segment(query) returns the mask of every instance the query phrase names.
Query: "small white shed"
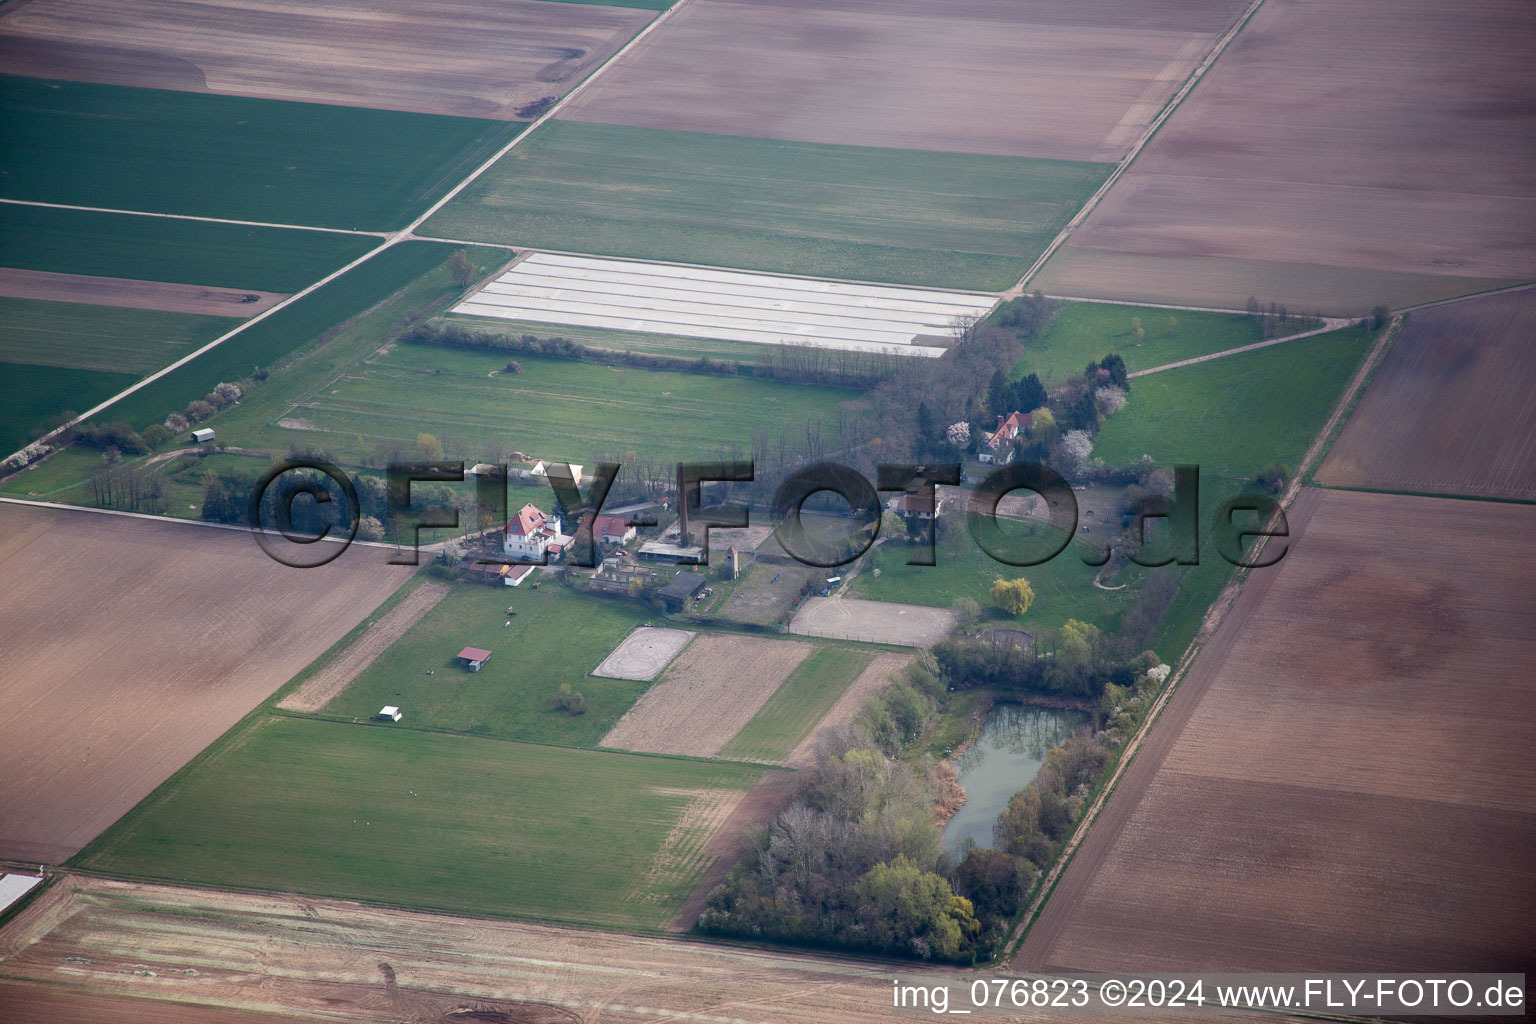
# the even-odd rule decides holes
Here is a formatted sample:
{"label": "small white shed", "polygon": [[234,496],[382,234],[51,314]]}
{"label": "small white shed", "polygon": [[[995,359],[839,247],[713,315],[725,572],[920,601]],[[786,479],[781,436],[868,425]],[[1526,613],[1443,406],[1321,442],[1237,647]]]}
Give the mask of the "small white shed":
{"label": "small white shed", "polygon": [[213,441],[215,437],[215,431],[211,428],[202,428],[192,432],[193,439],[198,443],[204,443]]}
{"label": "small white shed", "polygon": [[402,718],[402,714],[398,706],[384,706],[377,717],[381,720],[386,721],[399,722]]}

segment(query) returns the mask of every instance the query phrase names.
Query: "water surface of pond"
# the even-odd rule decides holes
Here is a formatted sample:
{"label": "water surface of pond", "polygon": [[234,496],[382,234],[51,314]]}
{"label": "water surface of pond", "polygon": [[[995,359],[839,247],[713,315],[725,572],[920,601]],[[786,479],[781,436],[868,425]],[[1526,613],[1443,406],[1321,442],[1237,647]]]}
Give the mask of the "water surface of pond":
{"label": "water surface of pond", "polygon": [[1066,739],[1088,719],[1085,713],[998,703],[989,712],[977,741],[955,761],[961,785],[967,790],[967,801],[946,826],[942,835],[946,847],[957,851],[968,837],[979,846],[993,846],[993,825],[1014,793],[1026,786],[1036,775],[1048,751]]}

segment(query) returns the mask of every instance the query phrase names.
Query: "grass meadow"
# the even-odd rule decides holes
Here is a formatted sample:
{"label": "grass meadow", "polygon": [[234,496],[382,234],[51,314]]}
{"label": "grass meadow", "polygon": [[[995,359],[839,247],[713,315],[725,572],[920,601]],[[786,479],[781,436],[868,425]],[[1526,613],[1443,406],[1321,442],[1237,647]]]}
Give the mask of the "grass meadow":
{"label": "grass meadow", "polygon": [[221,95],[0,76],[0,110],[7,127],[7,144],[0,152],[0,193],[9,198],[114,209],[185,214],[284,224],[376,230],[398,227],[486,159],[523,127],[516,123]]}
{"label": "grass meadow", "polygon": [[698,790],[746,790],[763,771],[744,765],[514,743],[375,725],[357,725],[281,716],[258,716],[219,742],[84,852],[76,863],[91,869],[168,880],[272,889],[482,915],[507,915],[612,927],[660,929],[674,914],[707,866],[700,855],[708,829],[680,822]]}
{"label": "grass meadow", "polygon": [[1203,482],[1245,482],[1276,461],[1294,468],[1322,427],[1372,340],[1365,330],[1351,328],[1135,379],[1125,408],[1105,421],[1092,453],[1110,464],[1122,464],[1148,453],[1161,465],[1192,464],[1199,465]]}
{"label": "grass meadow", "polygon": [[[1085,365],[1110,353],[1120,354],[1131,372],[1262,341],[1262,330],[1257,320],[1242,314],[1178,311],[1132,306],[1080,302],[1063,304],[1040,335],[1025,342],[1025,354],[1013,371],[1016,378],[1034,372],[1048,385],[1083,371]],[[1136,345],[1134,319],[1139,319],[1144,333],[1142,344]]]}
{"label": "grass meadow", "polygon": [[442,318],[444,322],[493,335],[508,336],[534,335],[541,338],[562,337],[588,347],[612,351],[647,353],[692,359],[704,357],[737,363],[756,364],[770,360],[777,346],[754,343],[546,323],[452,314]]}
{"label": "grass meadow", "polygon": [[203,286],[289,293],[299,290],[378,244],[376,239],[357,235],[181,220],[137,215],[0,204],[0,266],[47,272],[195,284]]}
{"label": "grass meadow", "polygon": [[819,647],[803,661],[742,729],[720,752],[720,757],[770,762],[784,760],[826,714],[874,657],[874,652],[864,649],[826,645]]}
{"label": "grass meadow", "polygon": [[518,356],[522,374],[504,373],[508,354],[402,343],[283,413],[283,423],[304,425],[286,432],[292,441],[320,445],[347,457],[366,457],[386,440],[413,446],[421,431],[463,439],[474,452],[495,439],[541,458],[590,463],[595,453],[636,451],[643,456],[664,460],[713,456],[733,443],[745,451],[755,431],[800,433],[806,423],[819,417],[832,424],[841,403],[863,403],[859,392],[741,378],[604,366],[598,364]]}
{"label": "grass meadow", "polygon": [[[981,604],[985,616],[1002,618],[1002,613],[990,605],[990,588],[996,579],[1028,578],[1036,594],[1034,604],[1017,623],[1023,629],[1032,626],[1058,628],[1070,618],[1090,622],[1108,632],[1118,628],[1119,616],[1134,600],[1143,571],[1130,567],[1121,570],[1114,585],[1128,584],[1125,588],[1111,591],[1095,588],[1091,582],[1100,569],[1083,564],[1082,555],[1094,553],[1086,542],[1075,542],[1049,561],[1030,567],[1015,567],[994,560],[973,540],[964,526],[964,514],[955,514],[937,546],[934,566],[913,566],[905,563],[921,549],[893,543],[880,544],[866,559],[851,586],[853,597],[899,603],[950,608],[960,597],[969,597]],[[1052,526],[1003,519],[1005,532],[1028,546],[1023,549],[1043,554],[1063,536]]]}
{"label": "grass meadow", "polygon": [[1106,176],[1111,165],[805,143],[666,130],[551,121],[431,218],[422,233],[452,238],[806,275],[990,290],[1011,286]]}
{"label": "grass meadow", "polygon": [[[407,710],[407,725],[571,746],[594,746],[646,688],[646,683],[586,675],[649,613],[644,605],[577,594],[538,571],[519,588],[459,585],[401,639],[380,656],[324,710],[327,715],[363,719],[390,703]],[[563,683],[585,696],[587,712],[576,717],[547,705]],[[466,645],[490,649],[494,655],[479,672],[471,673],[456,664],[456,654]]]}

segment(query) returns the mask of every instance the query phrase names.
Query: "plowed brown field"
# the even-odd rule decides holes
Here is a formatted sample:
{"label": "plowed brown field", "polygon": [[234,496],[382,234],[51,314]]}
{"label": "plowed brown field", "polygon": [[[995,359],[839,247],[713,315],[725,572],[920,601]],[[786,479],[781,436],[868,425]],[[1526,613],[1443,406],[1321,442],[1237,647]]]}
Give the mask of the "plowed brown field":
{"label": "plowed brown field", "polygon": [[460,0],[306,3],[295,0],[260,0],[236,5],[215,0],[49,0],[45,3],[13,3],[0,10],[0,62],[7,74],[510,120],[523,105],[565,93],[655,17],[652,11],[534,0]]}
{"label": "plowed brown field", "polygon": [[5,640],[0,685],[0,857],[56,863],[75,853],[349,630],[409,578],[412,568],[387,565],[380,549],[353,548],[325,567],[300,571],[274,562],[243,532],[90,513],[0,504],[0,630]]}
{"label": "plowed brown field", "polygon": [[1014,966],[1019,969],[1348,971],[1531,970],[1536,964],[1536,862],[1522,853],[1536,847],[1535,684],[1529,668],[1536,656],[1536,593],[1519,567],[1536,563],[1536,509],[1522,505],[1304,489],[1290,513],[1291,549],[1276,569],[1256,570],[1207,646],[1198,654],[1031,929]]}

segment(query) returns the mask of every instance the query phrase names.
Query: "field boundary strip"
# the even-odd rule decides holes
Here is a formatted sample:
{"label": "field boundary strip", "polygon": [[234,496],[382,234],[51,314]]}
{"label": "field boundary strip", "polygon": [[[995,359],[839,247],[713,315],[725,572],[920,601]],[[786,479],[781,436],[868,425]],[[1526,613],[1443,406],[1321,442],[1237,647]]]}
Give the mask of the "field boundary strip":
{"label": "field boundary strip", "polygon": [[1037,258],[1016,285],[1002,293],[1004,300],[1023,295],[1028,284],[1081,224],[1115,184],[1164,123],[1190,93],[1260,7],[1265,0],[1253,0],[1222,37],[1217,41],[1147,127],[1141,136],[1106,179]]}
{"label": "field boundary strip", "polygon": [[270,228],[382,238],[388,236],[386,232],[285,223],[278,223],[214,217],[199,215],[121,209],[8,198],[0,198],[0,203],[14,205],[86,212],[116,214],[152,218],[224,224],[239,226]]}
{"label": "field boundary strip", "polygon": [[[1240,568],[1207,609],[1196,637],[1178,657],[1175,671],[1122,751],[1114,769],[1067,840],[1006,945],[1003,957],[1009,963],[1022,947],[1025,938],[1134,759],[1198,656],[1226,618],[1248,573]],[[1381,332],[1344,390],[1327,422],[1321,428],[1279,501],[1282,511],[1291,508],[1328,439],[1353,405],[1385,353],[1403,320],[1397,315]],[[1269,540],[1268,535],[1259,535],[1249,556],[1258,557]]]}
{"label": "field boundary strip", "polygon": [[[680,0],[677,4],[660,14],[560,100],[420,214],[402,228],[383,237],[381,244],[272,306],[223,335],[111,397],[37,439],[34,443],[45,443],[241,333],[253,325],[275,314],[395,245],[415,238],[414,230],[503,158],[522,141],[530,136],[615,62],[690,0]],[[80,207],[62,207],[97,212],[132,212]],[[251,222],[249,226],[282,227],[286,225],[270,225]],[[204,217],[186,217],[193,220],[217,220]],[[30,203],[26,205],[59,205],[42,203]],[[145,215],[167,217],[165,213]],[[247,222],[225,221],[236,225]],[[334,230],[310,228],[306,230]]]}

